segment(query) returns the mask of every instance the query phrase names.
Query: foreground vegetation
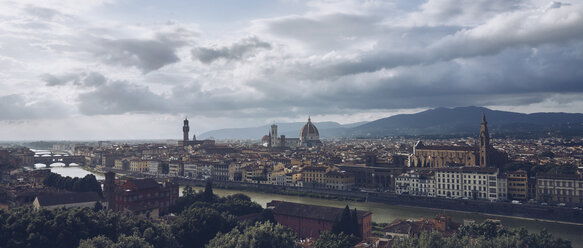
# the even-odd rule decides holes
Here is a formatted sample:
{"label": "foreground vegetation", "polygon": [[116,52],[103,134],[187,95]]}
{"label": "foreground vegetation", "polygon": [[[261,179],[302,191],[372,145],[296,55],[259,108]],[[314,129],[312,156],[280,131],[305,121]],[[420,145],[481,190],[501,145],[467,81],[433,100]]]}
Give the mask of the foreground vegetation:
{"label": "foreground vegetation", "polygon": [[[238,233],[241,237],[237,240],[244,240],[248,237],[257,237],[248,241],[248,244],[277,244],[277,247],[296,247],[296,240],[295,235],[291,229],[273,223],[273,216],[267,213],[257,204],[250,201],[249,197],[242,195],[236,195],[222,198],[212,194],[212,188],[202,192],[184,192],[185,196],[179,202],[183,207],[175,206],[176,217],[169,217],[168,221],[154,221],[149,219],[107,210],[88,209],[67,209],[45,210],[36,211],[31,208],[22,208],[7,210],[0,210],[0,247],[10,248],[33,247],[114,247],[118,248],[135,247],[205,247],[211,240],[213,245],[208,247],[231,247],[229,242]],[[244,221],[237,218],[246,214],[257,214],[256,218]]]}
{"label": "foreground vegetation", "polygon": [[53,173],[51,172],[43,181],[44,186],[53,187],[58,189],[62,189],[75,192],[96,192],[100,195],[102,195],[101,183],[97,181],[95,175],[89,174],[82,178],[77,177],[73,178],[68,176],[64,177],[59,174]]}
{"label": "foreground vegetation", "polygon": [[[276,224],[272,213],[255,203],[247,195],[237,194],[226,197],[219,197],[213,193],[209,183],[204,191],[195,192],[189,187],[185,188],[183,195],[170,210],[174,215],[157,221],[145,218],[98,208],[42,210],[38,211],[28,208],[20,208],[8,210],[0,210],[0,247],[10,248],[31,247],[64,247],[101,248],[110,247],[117,248],[144,247],[149,248],[168,247],[172,248],[191,247],[199,248],[206,247],[268,247],[295,248],[300,246],[292,229]],[[492,223],[488,222],[479,225],[464,227],[452,237],[443,237],[438,233],[424,233],[415,238],[396,240],[393,247],[571,247],[570,242],[553,237],[545,231],[538,234],[530,234],[525,230],[506,230]],[[313,243],[313,247],[319,248],[334,247],[353,247],[359,240],[359,231],[355,228],[356,210],[352,211],[347,206],[343,213],[335,223],[332,232],[323,232],[320,238]],[[64,179],[62,184],[58,179],[57,185],[70,185],[69,179]]]}
{"label": "foreground vegetation", "polygon": [[478,248],[483,247],[530,248],[567,248],[571,247],[571,242],[559,238],[555,238],[545,230],[537,234],[531,234],[525,228],[517,229],[510,229],[502,228],[499,224],[489,221],[485,221],[484,223],[461,227],[459,232],[450,237],[444,237],[438,232],[425,232],[414,238],[396,239],[393,243],[393,248],[423,248],[436,247],[459,248],[474,247]]}

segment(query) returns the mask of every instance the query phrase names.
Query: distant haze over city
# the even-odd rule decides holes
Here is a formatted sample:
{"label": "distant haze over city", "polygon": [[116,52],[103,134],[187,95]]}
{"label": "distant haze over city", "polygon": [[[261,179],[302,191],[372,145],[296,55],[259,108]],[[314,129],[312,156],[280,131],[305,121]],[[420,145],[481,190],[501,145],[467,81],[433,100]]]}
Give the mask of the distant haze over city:
{"label": "distant haze over city", "polygon": [[[218,129],[262,126],[274,123],[305,123],[309,115],[314,123],[333,122],[344,124],[376,120],[400,114],[411,114],[441,107],[482,106],[490,109],[524,113],[547,112],[583,113],[583,3],[533,0],[419,1],[168,1],[65,0],[43,1],[2,1],[0,8],[0,140],[92,140],[121,139],[181,139],[182,120],[188,116],[192,133],[199,134]],[[370,122],[370,128],[356,134],[374,133]],[[479,128],[479,115],[473,122]],[[494,132],[497,124],[491,122]]]}

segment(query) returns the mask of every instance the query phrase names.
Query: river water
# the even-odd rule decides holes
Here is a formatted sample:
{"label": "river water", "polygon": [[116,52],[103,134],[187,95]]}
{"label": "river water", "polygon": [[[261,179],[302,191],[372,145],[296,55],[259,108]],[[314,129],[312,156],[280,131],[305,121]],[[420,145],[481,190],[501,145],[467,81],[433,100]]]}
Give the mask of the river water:
{"label": "river water", "polygon": [[[273,200],[279,200],[300,203],[343,208],[348,204],[351,209],[365,210],[373,213],[373,221],[379,223],[389,223],[397,219],[417,219],[422,217],[429,218],[433,217],[438,214],[445,214],[451,216],[454,221],[460,223],[469,219],[479,222],[489,218],[497,219],[501,220],[504,226],[514,228],[524,227],[531,232],[538,232],[544,228],[557,237],[572,241],[573,247],[579,247],[583,248],[583,225],[559,223],[533,220],[529,219],[501,216],[497,216],[477,213],[446,210],[427,208],[384,204],[380,203],[366,202],[347,202],[343,201],[319,199],[306,197],[282,195],[249,191],[235,190],[213,189],[214,193],[220,196],[225,196],[238,193],[242,193],[249,196],[253,200],[265,208],[267,203]],[[61,176],[82,177],[92,173],[80,167],[74,166],[69,167],[52,167],[50,171],[63,175]],[[98,180],[103,179],[104,176],[96,175]],[[204,188],[198,187],[194,187],[195,190],[204,190]],[[180,195],[184,187],[180,186]]]}
{"label": "river water", "polygon": [[59,174],[62,176],[77,177],[83,178],[84,177],[89,174],[91,174],[95,175],[96,179],[99,180],[104,180],[104,176],[96,174],[93,173],[86,170],[81,167],[77,166],[63,167],[65,166],[59,166],[57,167],[53,166],[50,168],[51,172]]}

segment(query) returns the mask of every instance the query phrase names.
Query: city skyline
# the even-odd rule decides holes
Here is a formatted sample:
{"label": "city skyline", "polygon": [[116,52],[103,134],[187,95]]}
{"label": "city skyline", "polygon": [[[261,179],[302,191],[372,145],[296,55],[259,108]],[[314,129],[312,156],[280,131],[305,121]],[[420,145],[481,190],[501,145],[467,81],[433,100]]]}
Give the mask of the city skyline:
{"label": "city skyline", "polygon": [[471,1],[463,2],[443,0],[415,1],[256,1],[252,2],[224,1],[220,3],[169,1],[137,1],[93,0],[89,1],[4,1],[1,6],[0,67],[0,134],[2,140],[125,139],[180,138],[180,123],[187,115],[191,121],[191,131],[197,134],[220,128],[257,126],[277,122],[302,122],[310,115],[314,120],[347,123],[373,120],[401,113],[413,113],[436,107],[483,106],[493,109],[527,113],[540,112],[583,113],[583,72],[583,4],[574,2],[524,1]]}

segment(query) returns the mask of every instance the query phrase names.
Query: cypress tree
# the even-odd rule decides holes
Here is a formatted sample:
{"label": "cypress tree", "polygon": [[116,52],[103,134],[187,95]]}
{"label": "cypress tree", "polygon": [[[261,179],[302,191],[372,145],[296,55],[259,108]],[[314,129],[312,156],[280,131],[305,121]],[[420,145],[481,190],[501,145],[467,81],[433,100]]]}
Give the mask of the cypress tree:
{"label": "cypress tree", "polygon": [[355,208],[352,213],[351,219],[352,227],[352,234],[353,234],[358,237],[362,237],[360,233],[360,230],[358,222],[358,217],[356,208]]}
{"label": "cypress tree", "polygon": [[340,221],[339,220],[337,215],[333,223],[333,226],[331,232],[335,234],[339,234],[341,231]]}
{"label": "cypress tree", "polygon": [[208,202],[212,201],[214,196],[212,188],[212,183],[209,181],[207,181],[205,188],[205,190],[203,194],[203,200]]}
{"label": "cypress tree", "polygon": [[345,234],[350,235],[352,231],[352,227],[351,216],[350,210],[348,205],[347,204],[343,212],[340,220],[341,232],[344,232]]}

